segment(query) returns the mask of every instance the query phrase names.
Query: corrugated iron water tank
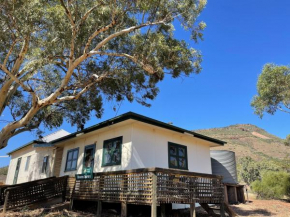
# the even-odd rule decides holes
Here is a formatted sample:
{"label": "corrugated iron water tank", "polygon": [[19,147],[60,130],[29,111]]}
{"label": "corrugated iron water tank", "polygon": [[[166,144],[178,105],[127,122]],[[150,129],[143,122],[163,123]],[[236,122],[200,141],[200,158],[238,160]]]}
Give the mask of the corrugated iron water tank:
{"label": "corrugated iron water tank", "polygon": [[231,151],[221,150],[211,150],[210,153],[211,158],[212,174],[217,175],[222,175],[223,177],[223,182],[225,183],[229,183],[234,184],[238,183],[237,178],[237,173],[236,164],[235,153]]}

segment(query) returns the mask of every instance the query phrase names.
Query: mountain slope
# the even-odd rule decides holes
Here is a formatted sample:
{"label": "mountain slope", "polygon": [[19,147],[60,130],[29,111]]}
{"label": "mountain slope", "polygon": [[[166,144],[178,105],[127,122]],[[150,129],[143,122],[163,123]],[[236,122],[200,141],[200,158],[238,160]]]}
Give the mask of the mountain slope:
{"label": "mountain slope", "polygon": [[214,138],[216,138],[227,142],[224,147],[212,148],[218,150],[228,150],[236,152],[236,157],[239,158],[249,156],[255,160],[270,159],[285,159],[286,157],[290,157],[290,147],[285,146],[282,139],[269,133],[262,129],[256,126],[249,124],[239,124],[221,128],[216,128],[201,130],[196,130],[194,131]]}

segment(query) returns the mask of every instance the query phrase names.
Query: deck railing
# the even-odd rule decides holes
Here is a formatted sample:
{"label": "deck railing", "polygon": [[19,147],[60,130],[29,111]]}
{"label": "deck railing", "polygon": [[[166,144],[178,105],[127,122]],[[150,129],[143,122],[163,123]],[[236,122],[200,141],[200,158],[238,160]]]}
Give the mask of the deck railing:
{"label": "deck railing", "polygon": [[61,196],[65,198],[66,191],[67,181],[68,176],[64,176],[58,178],[54,177],[33,181],[15,185],[7,186],[2,191],[3,193],[1,201],[4,199],[4,203],[3,212],[7,211],[6,210],[15,208],[28,205],[56,197]]}
{"label": "deck railing", "polygon": [[223,202],[223,192],[222,177],[220,176],[170,169],[154,168],[147,168],[145,169],[141,169],[121,171],[112,172],[94,173],[94,180],[76,180],[74,187],[71,190],[72,194],[70,198],[80,200],[91,200],[107,202],[122,202],[136,204],[147,204],[176,203],[191,204],[195,202],[217,204]]}

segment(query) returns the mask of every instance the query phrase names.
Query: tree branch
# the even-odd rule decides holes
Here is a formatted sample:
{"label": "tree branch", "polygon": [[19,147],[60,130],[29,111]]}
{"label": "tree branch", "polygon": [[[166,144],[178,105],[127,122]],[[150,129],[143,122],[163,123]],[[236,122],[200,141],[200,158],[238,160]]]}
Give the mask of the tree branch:
{"label": "tree branch", "polygon": [[149,64],[147,64],[141,61],[137,61],[139,60],[135,57],[125,53],[115,53],[99,52],[90,52],[92,53],[102,55],[112,56],[121,57],[125,57],[130,59],[135,63],[141,66],[144,70],[150,74],[155,74],[154,68]]}
{"label": "tree branch", "polygon": [[84,50],[84,54],[88,53],[88,49],[92,41],[95,37],[101,33],[106,31],[111,28],[116,24],[115,14],[115,10],[113,10],[112,19],[110,24],[101,28],[96,30],[89,38],[85,46]]}
{"label": "tree branch", "polygon": [[14,47],[18,40],[14,40],[14,41],[11,46],[4,60],[3,65],[6,66],[8,60],[14,48]]}
{"label": "tree branch", "polygon": [[96,83],[97,83],[103,80],[109,73],[105,73],[104,75],[100,76],[99,76],[95,74],[92,76],[94,80],[94,81],[85,86],[80,92],[74,95],[69,96],[65,96],[57,99],[53,102],[55,103],[59,103],[65,101],[75,100],[77,99],[83,94],[88,91],[90,87]]}
{"label": "tree branch", "polygon": [[33,95],[35,95],[34,91],[23,83],[14,75],[4,66],[0,64],[0,69],[6,73],[12,80],[18,84],[26,91],[32,94]]}
{"label": "tree branch", "polygon": [[63,0],[60,0],[61,5],[64,9],[68,18],[69,18],[71,25],[74,26],[75,24],[72,18],[72,17],[71,13],[65,5]]}
{"label": "tree branch", "polygon": [[279,110],[286,113],[290,114],[290,111],[285,110],[280,106],[277,107],[278,109]]}
{"label": "tree branch", "polygon": [[11,71],[12,74],[16,74],[16,73],[19,69],[24,59],[24,57],[28,50],[30,37],[28,36],[24,39],[24,43],[21,50],[19,54]]}
{"label": "tree branch", "polygon": [[93,50],[94,51],[95,51],[99,50],[102,46],[106,44],[111,40],[119,36],[124,34],[129,33],[135,30],[148,26],[156,25],[164,23],[166,19],[163,19],[159,21],[146,23],[139,25],[127,28],[120,31],[112,34],[103,40],[99,43],[98,44]]}

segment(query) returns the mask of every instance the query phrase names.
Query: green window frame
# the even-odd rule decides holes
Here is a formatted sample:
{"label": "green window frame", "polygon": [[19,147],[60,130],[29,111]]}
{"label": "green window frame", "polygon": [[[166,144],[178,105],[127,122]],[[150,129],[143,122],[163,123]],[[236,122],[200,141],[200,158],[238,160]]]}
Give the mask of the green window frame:
{"label": "green window frame", "polygon": [[122,145],[123,137],[121,136],[122,137],[117,137],[112,139],[106,140],[104,141],[103,146],[102,167],[108,166],[121,165],[122,153]]}
{"label": "green window frame", "polygon": [[168,142],[168,162],[169,168],[179,169],[184,170],[188,170],[188,163],[187,148],[186,146],[170,142]]}
{"label": "green window frame", "polygon": [[77,165],[79,150],[79,148],[74,148],[76,149],[71,149],[67,151],[67,156],[66,161],[65,172],[69,171],[73,171],[77,170]]}

